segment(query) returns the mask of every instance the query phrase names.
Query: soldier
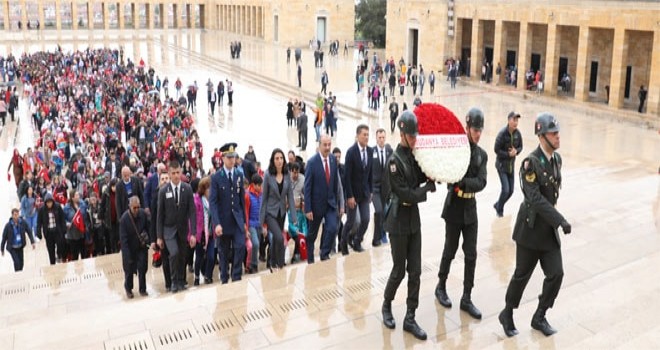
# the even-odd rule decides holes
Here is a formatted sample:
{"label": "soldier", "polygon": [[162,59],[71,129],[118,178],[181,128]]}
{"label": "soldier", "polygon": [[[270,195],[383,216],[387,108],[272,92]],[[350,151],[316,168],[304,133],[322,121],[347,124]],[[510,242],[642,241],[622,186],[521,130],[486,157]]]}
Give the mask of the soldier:
{"label": "soldier", "polygon": [[418,132],[417,117],[410,111],[406,111],[401,116],[398,122],[400,133],[400,142],[396,149],[387,162],[386,178],[383,184],[384,197],[389,199],[384,210],[385,228],[390,234],[390,238],[393,266],[385,289],[382,310],[383,322],[386,328],[395,329],[395,322],[392,312],[391,303],[402,280],[408,270],[408,286],[407,311],[404,321],[403,329],[422,341],[427,339],[427,333],[415,322],[415,311],[418,305],[421,269],[421,227],[418,203],[426,201],[428,192],[435,192],[435,183],[427,179],[414,158],[412,152],[415,147]]}
{"label": "soldier", "polygon": [[539,260],[545,276],[542,292],[539,298],[538,308],[533,316],[531,323],[532,328],[540,331],[548,337],[557,331],[549,324],[545,317],[546,310],[552,307],[560,289],[563,276],[562,261],[558,231],[560,226],[565,234],[571,233],[571,226],[555,207],[561,185],[561,169],[562,163],[560,155],[554,151],[560,147],[559,126],[554,116],[548,113],[538,115],[535,124],[535,133],[539,139],[539,147],[530,154],[523,162],[519,173],[524,200],[520,207],[513,233],[513,238],[516,242],[516,268],[509,284],[505,298],[506,306],[499,316],[499,320],[503,327],[505,334],[510,337],[518,334],[513,321],[513,309],[518,307],[524,290]]}
{"label": "soldier", "polygon": [[[210,210],[212,224],[216,238],[214,239],[209,238],[209,246],[217,241],[221,283],[226,284],[231,273],[231,281],[240,281],[242,276],[242,265],[245,255],[245,245],[248,232],[245,221],[245,191],[243,174],[234,167],[237,155],[235,148],[237,147],[236,143],[227,143],[220,149],[224,166],[211,177],[210,201]],[[212,279],[214,264],[214,257],[208,256],[207,265],[207,271],[205,283],[212,283]],[[231,264],[231,271],[228,270]]]}
{"label": "soldier", "polygon": [[475,195],[486,187],[487,173],[486,166],[488,158],[486,153],[478,144],[484,124],[484,114],[479,108],[471,108],[466,117],[466,128],[471,151],[469,166],[467,172],[459,182],[448,185],[448,191],[442,215],[446,223],[445,236],[445,245],[438,273],[439,281],[435,291],[435,295],[439,303],[444,307],[451,308],[452,304],[446,292],[446,282],[450,269],[450,265],[455,256],[461,234],[463,235],[464,269],[463,295],[460,304],[460,309],[467,312],[470,316],[476,319],[481,319],[481,313],[471,301],[471,292],[474,285],[474,275],[476,266],[478,225],[477,208]]}

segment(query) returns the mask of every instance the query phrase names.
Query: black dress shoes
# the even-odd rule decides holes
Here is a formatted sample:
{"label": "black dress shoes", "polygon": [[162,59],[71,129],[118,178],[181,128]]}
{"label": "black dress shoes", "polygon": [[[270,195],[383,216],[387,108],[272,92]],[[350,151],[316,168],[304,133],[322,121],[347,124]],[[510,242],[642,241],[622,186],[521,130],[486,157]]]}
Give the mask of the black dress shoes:
{"label": "black dress shoes", "polygon": [[499,321],[503,327],[504,332],[507,337],[513,337],[519,333],[514,324],[513,317],[511,309],[505,309],[501,311],[498,317]]}
{"label": "black dress shoes", "polygon": [[128,290],[126,290],[126,295],[128,299],[133,299],[134,297],[134,295],[132,291]]}
{"label": "black dress shoes", "polygon": [[353,250],[356,252],[364,252],[364,250],[360,243],[356,244],[354,244]]}
{"label": "black dress shoes", "polygon": [[403,327],[404,331],[411,333],[414,337],[420,340],[426,340],[427,336],[426,332],[416,323],[414,310],[408,310],[404,322]]}
{"label": "black dress shoes", "polygon": [[545,317],[545,310],[538,309],[534,315],[531,322],[531,327],[536,330],[540,331],[546,336],[550,336],[556,333],[558,331],[550,325]]}
{"label": "black dress shoes", "polygon": [[377,240],[379,241],[372,241],[372,246],[374,247],[378,247],[382,244],[381,240]]}
{"label": "black dress shoes", "polygon": [[445,289],[440,286],[440,284],[438,284],[436,288],[435,293],[436,298],[441,305],[447,308],[451,308],[452,307],[452,303],[447,294]]}
{"label": "black dress shoes", "polygon": [[204,283],[207,284],[212,284],[213,282],[212,278],[204,278]]}
{"label": "black dress shoes", "polygon": [[482,318],[482,314],[481,313],[472,302],[471,299],[467,298],[462,298],[460,304],[460,309],[467,312],[470,316],[476,319],[480,319]]}
{"label": "black dress shoes", "polygon": [[349,255],[348,244],[344,242],[345,243],[340,243],[340,250],[342,255],[345,256]]}
{"label": "black dress shoes", "polygon": [[393,329],[395,328],[395,321],[392,313],[391,306],[391,302],[384,301],[382,308],[382,312],[383,322],[386,328]]}
{"label": "black dress shoes", "polygon": [[147,291],[141,291],[139,292],[140,296],[145,297],[149,295]]}
{"label": "black dress shoes", "polygon": [[194,281],[193,285],[195,286],[199,286],[200,285],[200,281],[199,278],[195,278]]}

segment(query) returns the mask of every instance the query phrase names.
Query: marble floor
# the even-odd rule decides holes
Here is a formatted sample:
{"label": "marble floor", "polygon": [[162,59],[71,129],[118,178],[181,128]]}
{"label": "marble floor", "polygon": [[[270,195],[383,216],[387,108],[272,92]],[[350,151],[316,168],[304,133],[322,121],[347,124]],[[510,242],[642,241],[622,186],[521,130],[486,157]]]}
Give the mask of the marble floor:
{"label": "marble floor", "polygon": [[[630,111],[615,111],[598,104],[581,104],[569,99],[556,99],[462,81],[454,91],[439,77],[434,96],[424,95],[423,99],[441,103],[462,117],[471,106],[480,106],[487,117],[481,145],[489,153],[488,186],[477,196],[480,224],[474,301],[485,316],[476,322],[456,307],[447,310],[436,303],[433,293],[444,240],[444,226],[440,214],[445,195],[441,189],[421,205],[423,241],[423,271],[417,320],[430,336],[426,343],[415,339],[400,329],[405,311],[406,288],[403,282],[393,306],[398,325],[394,331],[383,327],[380,312],[383,291],[391,265],[389,244],[312,265],[294,264],[274,274],[262,272],[235,283],[195,287],[174,295],[165,293],[161,269],[148,269],[148,298],[125,299],[120,256],[108,256],[49,267],[44,243],[39,243],[36,250],[26,250],[26,269],[13,274],[9,255],[0,259],[0,349],[281,349],[324,348],[338,349],[465,348],[651,349],[660,347],[660,282],[656,277],[660,260],[660,139],[657,116],[640,117]],[[294,64],[286,64],[285,48],[244,39],[242,59],[229,60],[229,41],[235,39],[219,32],[181,31],[127,32],[116,31],[5,38],[0,44],[0,53],[54,49],[57,42],[66,50],[106,46],[124,46],[127,57],[142,58],[173,83],[179,75],[185,85],[230,78],[235,86],[234,107],[223,106],[217,115],[209,117],[204,94],[200,94],[196,125],[207,150],[235,140],[242,154],[251,143],[264,163],[273,148],[296,149],[295,132],[285,123],[286,99],[300,95],[308,101],[319,91],[320,70],[314,69],[311,51],[303,50],[303,89],[296,88]],[[560,121],[564,177],[558,208],[573,225],[573,233],[562,240],[565,276],[560,296],[547,318],[559,332],[546,338],[529,326],[543,278],[540,269],[534,273],[515,317],[521,335],[506,339],[497,318],[515,262],[515,246],[510,237],[521,195],[518,187],[506,207],[504,218],[497,218],[492,206],[499,194],[499,180],[494,168],[493,140],[512,109],[519,113],[526,154],[537,145],[532,131],[534,116],[541,111],[552,111]],[[366,109],[366,97],[354,91],[355,54],[326,59],[331,91],[337,93],[340,104],[339,131],[332,143],[345,150],[353,143],[355,127],[361,123],[388,129],[389,115]],[[24,151],[34,139],[21,101],[21,124],[9,123],[0,134],[0,165],[7,165],[14,146]],[[463,254],[458,252],[448,282],[448,294],[457,302],[462,291]],[[5,223],[17,201],[13,184],[4,183],[0,205],[1,221]],[[396,136],[388,134],[388,142],[396,144]],[[310,142],[305,158],[315,151]],[[364,241],[371,241],[371,226]],[[410,106],[411,94],[404,97]],[[373,131],[370,144],[376,143]]]}

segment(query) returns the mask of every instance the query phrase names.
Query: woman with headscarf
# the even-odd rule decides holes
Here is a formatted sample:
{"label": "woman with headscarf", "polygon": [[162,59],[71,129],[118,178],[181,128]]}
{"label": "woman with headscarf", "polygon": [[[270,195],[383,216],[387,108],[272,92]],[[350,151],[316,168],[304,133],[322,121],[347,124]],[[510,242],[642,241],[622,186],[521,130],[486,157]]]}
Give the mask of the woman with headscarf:
{"label": "woman with headscarf", "polygon": [[23,159],[21,156],[19,151],[15,147],[12,158],[8,167],[8,175],[11,168],[13,167],[13,173],[16,186],[18,187],[21,182],[23,178]]}

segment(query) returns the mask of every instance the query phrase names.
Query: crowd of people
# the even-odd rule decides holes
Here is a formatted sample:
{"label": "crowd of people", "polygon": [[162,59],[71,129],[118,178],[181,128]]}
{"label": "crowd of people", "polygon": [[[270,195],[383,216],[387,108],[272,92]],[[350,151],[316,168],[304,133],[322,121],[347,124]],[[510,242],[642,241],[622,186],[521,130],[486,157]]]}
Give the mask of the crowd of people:
{"label": "crowd of people", "polygon": [[[193,273],[195,285],[214,283],[216,264],[221,284],[241,280],[244,273],[258,273],[261,260],[271,272],[284,268],[288,240],[295,241],[290,263],[315,261],[315,241],[320,238],[319,260],[328,260],[333,253],[361,252],[374,205],[372,247],[391,243],[393,266],[385,291],[382,312],[385,327],[396,327],[390,303],[407,271],[408,275],[407,311],[403,328],[421,340],[427,336],[415,320],[421,273],[421,230],[417,204],[426,200],[426,193],[436,191],[435,181],[426,178],[412,155],[419,130],[415,114],[404,106],[401,117],[393,95],[390,107],[393,131],[398,124],[400,141],[395,150],[385,142],[385,129],[375,129],[376,145],[369,147],[370,127],[361,123],[355,130],[355,143],[347,149],[344,164],[341,149],[331,144],[336,128],[336,96],[319,94],[312,108],[318,152],[305,161],[292,150],[286,154],[279,148],[272,150],[267,168],[263,171],[251,145],[243,158],[238,156],[236,143],[229,142],[212,152],[210,168],[203,166],[204,149],[195,129],[194,110],[196,98],[162,99],[155,70],[125,59],[120,50],[94,49],[66,53],[61,50],[22,55],[14,73],[21,81],[37,141],[24,155],[14,149],[8,173],[12,168],[20,204],[3,230],[0,250],[8,248],[17,271],[23,269],[23,248],[44,238],[51,264],[121,252],[127,298],[134,298],[133,274],[138,274],[138,294],[147,296],[146,275],[151,247],[153,266],[161,266],[166,289],[174,293],[187,289],[187,273]],[[540,260],[547,281],[531,326],[549,336],[555,332],[544,316],[556,298],[563,274],[556,227],[570,234],[571,226],[554,207],[561,182],[561,158],[554,152],[559,146],[559,126],[553,115],[540,114],[534,125],[541,145],[521,165],[520,175],[529,209],[519,210],[519,220],[528,219],[533,209],[546,219],[536,227],[516,226],[514,233],[518,252],[517,267],[507,291],[506,307],[498,317],[508,337],[517,334],[511,311],[516,308],[536,263]],[[464,253],[464,289],[459,308],[478,320],[482,315],[471,299],[477,256],[477,218],[475,194],[485,189],[487,154],[479,145],[485,114],[475,107],[466,114],[466,132],[471,152],[468,170],[459,182],[447,184],[447,195],[441,217],[445,220],[445,243],[434,296],[443,307],[452,307],[445,283],[462,236]],[[522,139],[517,127],[519,114],[511,112],[494,145],[503,192],[494,207],[499,217],[512,193],[515,158],[522,150]],[[308,120],[304,101],[291,99],[287,104],[287,122],[299,130],[299,147],[305,151]],[[399,64],[400,75],[416,94],[422,95],[426,78],[423,67],[406,66],[402,59]],[[374,53],[370,81],[376,88],[386,74],[395,75],[398,70],[391,58],[383,68]],[[215,101],[214,85],[209,78],[207,86],[209,104]],[[367,70],[368,59],[357,70],[363,76]],[[434,74],[428,78],[433,92]],[[177,97],[182,83],[177,78]],[[197,82],[188,89],[197,91]],[[413,104],[422,104],[418,96]]]}

